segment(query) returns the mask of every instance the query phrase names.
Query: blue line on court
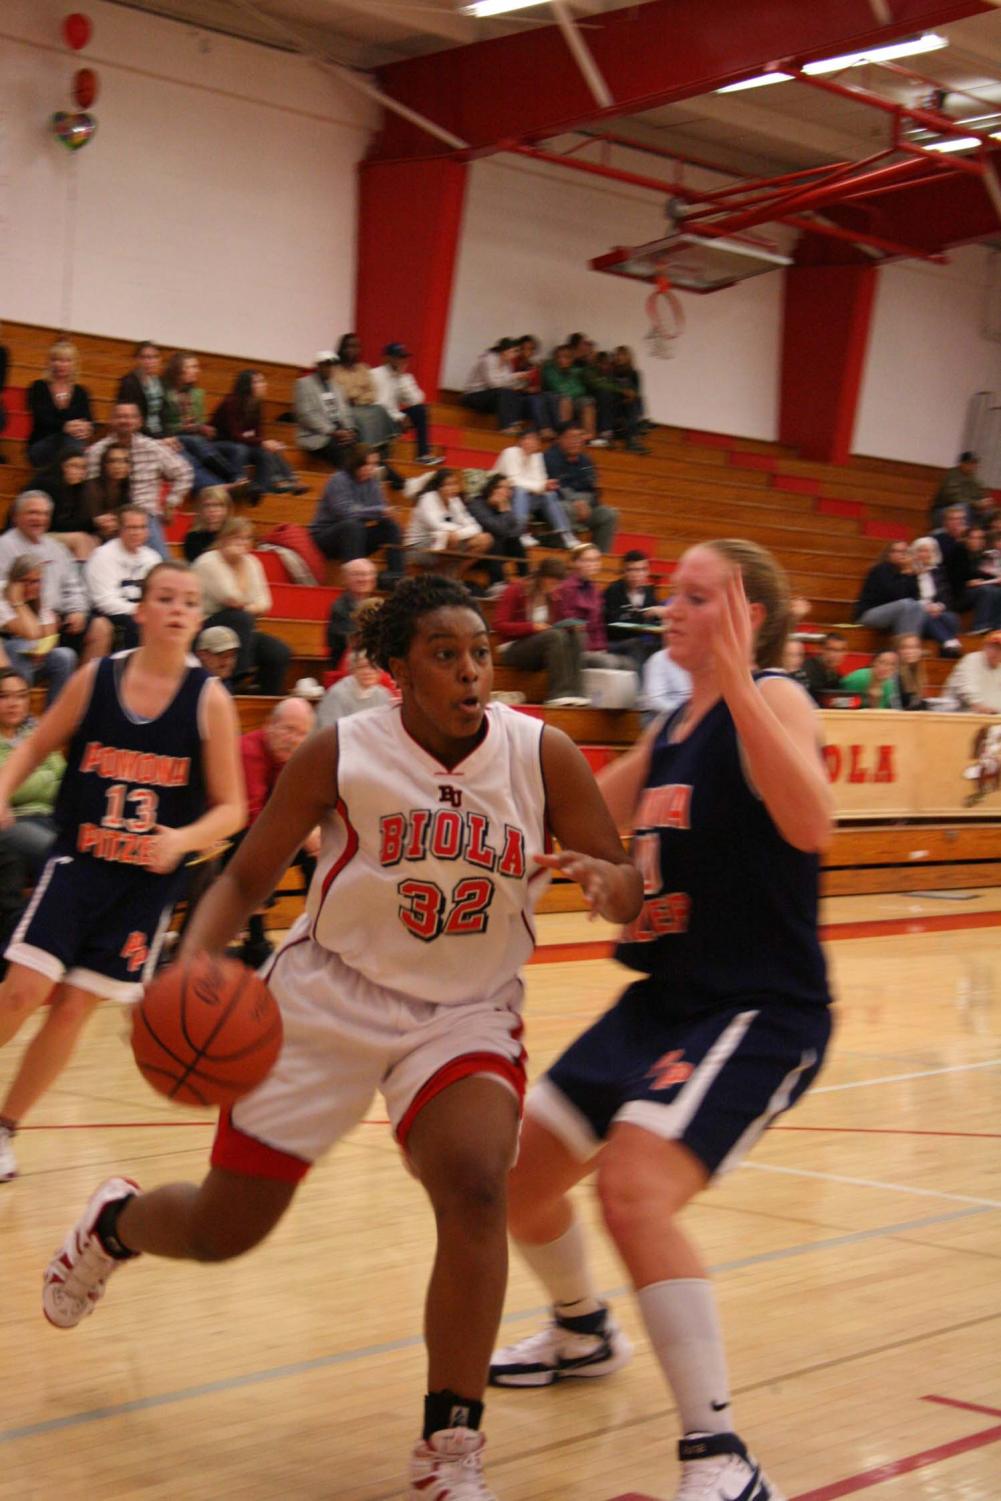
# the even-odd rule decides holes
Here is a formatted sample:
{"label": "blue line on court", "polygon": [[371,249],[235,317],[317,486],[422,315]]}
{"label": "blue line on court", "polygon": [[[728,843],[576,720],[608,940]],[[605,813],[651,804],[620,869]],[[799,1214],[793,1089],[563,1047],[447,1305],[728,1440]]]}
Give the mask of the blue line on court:
{"label": "blue line on court", "polygon": [[[400,1339],[261,1370],[46,1420],[0,1431],[0,1444],[90,1424],[136,1412],[173,1405],[208,1396],[281,1380],[418,1347],[423,1343],[421,1335]],[[975,1206],[948,1213],[798,1244],[721,1263],[710,1269],[717,1274],[742,1270],[752,1266],[801,1256],[941,1225],[993,1211],[989,1206]],[[502,1322],[511,1323],[550,1314],[546,1305],[505,1315]],[[617,1287],[601,1293],[604,1299],[626,1296],[631,1289]]]}

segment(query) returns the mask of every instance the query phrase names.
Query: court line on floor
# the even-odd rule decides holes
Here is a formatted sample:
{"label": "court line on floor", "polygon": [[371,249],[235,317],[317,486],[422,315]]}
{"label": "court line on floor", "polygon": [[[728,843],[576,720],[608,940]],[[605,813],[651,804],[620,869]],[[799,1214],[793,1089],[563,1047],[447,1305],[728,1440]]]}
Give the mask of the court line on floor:
{"label": "court line on floor", "polygon": [[966,1204],[984,1206],[990,1209],[1001,1209],[1001,1200],[953,1193],[945,1191],[832,1173],[812,1169],[796,1168],[774,1164],[744,1163],[745,1168],[756,1171],[815,1179],[858,1187],[875,1189],[925,1197],[931,1197]]}
{"label": "court line on floor", "polygon": [[809,1092],[809,1097],[827,1093],[921,1079],[931,1077],[1001,1067],[1001,1057],[963,1064],[943,1066],[935,1068],[845,1082],[823,1086],[815,1086]]}
{"label": "court line on floor", "polygon": [[[839,1501],[843,1498],[914,1472],[945,1461],[958,1455],[1001,1441],[1001,1423],[982,1430],[943,1442],[930,1448],[901,1458],[791,1497],[789,1501]],[[920,1400],[1001,1417],[997,1410],[938,1396],[924,1396]],[[634,1501],[645,1501],[641,1496]],[[624,1501],[623,1497],[612,1501]]]}
{"label": "court line on floor", "polygon": [[[0,1430],[0,1445],[83,1426],[154,1408],[169,1406],[273,1382],[421,1347],[424,1339],[419,1334],[392,1341],[343,1351],[233,1376],[6,1429]],[[764,1263],[790,1259],[866,1241],[890,1237],[986,1213],[983,1207],[971,1207],[943,1214],[776,1249],[718,1264],[710,1269],[717,1276]],[[548,1305],[505,1314],[501,1324],[510,1324],[552,1315]],[[629,1295],[629,1288],[621,1286],[601,1292],[602,1299],[609,1300]]]}

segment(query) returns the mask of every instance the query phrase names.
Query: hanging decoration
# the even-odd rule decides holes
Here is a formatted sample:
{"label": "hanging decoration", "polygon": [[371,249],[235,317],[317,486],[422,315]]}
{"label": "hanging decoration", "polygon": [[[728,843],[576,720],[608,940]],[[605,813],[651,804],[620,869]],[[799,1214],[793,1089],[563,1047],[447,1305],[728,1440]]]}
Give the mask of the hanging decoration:
{"label": "hanging decoration", "polygon": [[97,120],[85,111],[70,113],[63,111],[57,111],[50,117],[50,131],[71,153],[79,150],[91,140],[97,129]]}
{"label": "hanging decoration", "polygon": [[74,51],[81,51],[90,41],[93,29],[90,18],[82,13],[76,12],[68,15],[64,18],[62,29],[64,39],[67,45]]}
{"label": "hanging decoration", "polygon": [[[90,67],[80,67],[74,74],[72,80],[72,98],[77,107],[75,111],[57,110],[49,118],[49,131],[69,152],[77,152],[90,142],[97,130],[97,119],[88,112],[100,93],[99,75]],[[62,35],[67,46],[74,52],[79,52],[89,44],[93,34],[93,25],[88,15],[74,11],[63,18]]]}
{"label": "hanging decoration", "polygon": [[81,68],[75,74],[73,80],[73,97],[75,102],[81,110],[89,110],[98,97],[99,91],[99,82],[97,74],[91,68]]}

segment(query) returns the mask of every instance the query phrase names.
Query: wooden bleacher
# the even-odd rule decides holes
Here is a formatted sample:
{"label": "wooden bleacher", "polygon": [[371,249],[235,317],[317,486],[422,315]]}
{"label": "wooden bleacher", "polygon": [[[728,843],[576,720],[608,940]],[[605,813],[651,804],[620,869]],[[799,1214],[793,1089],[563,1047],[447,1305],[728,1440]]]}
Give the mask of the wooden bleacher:
{"label": "wooden bleacher", "polygon": [[[769,546],[788,570],[793,590],[810,600],[809,627],[839,626],[849,638],[852,666],[865,659],[878,645],[878,634],[849,624],[861,576],[888,540],[922,534],[939,472],[922,465],[855,457],[844,467],[804,461],[779,444],[681,428],[658,427],[648,436],[649,458],[612,450],[592,451],[607,502],[621,512],[617,552],[637,544],[652,553],[655,576],[664,581],[685,548],[704,538],[743,535]],[[934,837],[941,857],[916,868],[902,852],[907,841],[896,829],[840,829],[824,863],[826,891],[918,890],[925,886],[1001,884],[1001,867],[990,828],[966,825],[925,828],[924,843]],[[294,428],[278,419],[290,410],[295,367],[246,357],[198,352],[209,406],[229,390],[236,372],[251,365],[268,377],[267,434],[287,443],[291,460],[310,489],[303,497],[268,496],[249,514],[259,535],[283,521],[307,522],[330,471],[294,449]],[[12,354],[6,402],[11,419],[0,441],[0,504],[5,505],[31,478],[24,452],[23,390],[44,371],[53,329],[6,322],[3,333]],[[292,646],[291,678],[321,674],[326,666],[323,625],[337,585],[337,568],[330,564],[322,589],[273,583],[274,607],[267,625]],[[432,439],[455,467],[489,468],[505,440],[486,418],[463,408],[455,395],[445,392],[433,411]],[[133,341],[83,333],[72,337],[81,354],[81,379],[90,391],[97,420],[107,421],[119,378],[131,366]],[[595,710],[535,711],[590,748],[619,753],[639,732],[636,714]],[[530,698],[541,696],[542,675],[518,674],[498,663],[495,686],[527,690]],[[241,720],[247,729],[267,714],[269,699],[241,699]],[[406,476],[421,473],[408,440],[400,440],[393,463]],[[952,664],[930,656],[926,665],[931,688],[940,687]],[[546,899],[550,909],[578,899],[557,883]],[[615,574],[616,564],[608,560],[606,578]]]}

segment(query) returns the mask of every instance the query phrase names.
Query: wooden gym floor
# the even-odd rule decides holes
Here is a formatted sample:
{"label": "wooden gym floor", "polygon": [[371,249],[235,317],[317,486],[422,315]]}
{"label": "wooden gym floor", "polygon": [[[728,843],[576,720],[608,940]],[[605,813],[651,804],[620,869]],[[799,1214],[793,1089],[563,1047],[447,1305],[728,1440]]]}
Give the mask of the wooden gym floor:
{"label": "wooden gym floor", "polygon": [[[837,1038],[820,1084],[739,1170],[688,1211],[687,1222],[714,1269],[729,1345],[738,1423],[790,1500],[996,1501],[1001,1494],[1001,1233],[1001,892],[957,902],[919,895],[829,901],[824,916],[839,936],[863,922],[865,937],[834,936],[828,946],[840,1005]],[[245,1260],[218,1268],[150,1262],[122,1272],[97,1315],[73,1334],[50,1329],[39,1314],[40,1270],[96,1182],[119,1169],[148,1184],[200,1175],[213,1129],[203,1114],[173,1109],[149,1092],[129,1062],[121,1013],[108,1006],[96,1018],[76,1060],[18,1140],[24,1176],[0,1189],[3,1299],[0,1308],[0,1496],[6,1501],[210,1501],[395,1501],[400,1495],[422,1395],[421,1304],[433,1233],[419,1187],[403,1172],[379,1108],[310,1179],[271,1242]],[[502,1501],[641,1501],[672,1496],[677,1422],[624,1289],[623,1271],[598,1232],[593,1240],[597,1277],[638,1346],[635,1361],[615,1378],[534,1392],[493,1393],[488,1409],[489,1477]],[[586,945],[607,936],[576,915],[541,919],[542,962],[528,970],[528,1037],[536,1071],[617,993],[624,973]],[[539,1289],[514,1261],[501,1337],[512,1340],[534,1329],[544,1312]],[[595,1223],[593,1194],[584,1186],[579,1196],[587,1222]],[[15,1043],[0,1064],[5,1082],[18,1055]]]}

